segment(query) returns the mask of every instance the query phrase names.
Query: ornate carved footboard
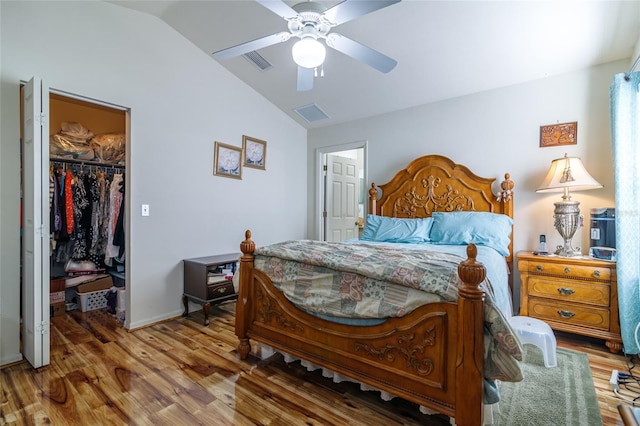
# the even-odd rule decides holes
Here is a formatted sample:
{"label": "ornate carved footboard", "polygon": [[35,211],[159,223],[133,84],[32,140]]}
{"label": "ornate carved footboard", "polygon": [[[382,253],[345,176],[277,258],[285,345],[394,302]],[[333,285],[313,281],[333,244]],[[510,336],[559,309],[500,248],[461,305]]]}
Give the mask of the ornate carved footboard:
{"label": "ornate carved footboard", "polygon": [[458,303],[435,303],[426,305],[401,318],[393,318],[380,325],[363,327],[338,324],[309,315],[295,307],[271,282],[267,275],[253,267],[255,245],[251,238],[251,232],[247,231],[245,240],[241,245],[240,285],[236,311],[236,333],[240,340],[238,351],[243,360],[251,351],[250,340],[261,342],[275,349],[306,360],[395,395],[453,417],[459,425],[481,425],[483,401],[483,292],[477,287],[485,277],[484,265],[475,261],[476,247],[470,244],[467,250],[468,259],[460,264],[458,270],[463,283],[460,287]]}

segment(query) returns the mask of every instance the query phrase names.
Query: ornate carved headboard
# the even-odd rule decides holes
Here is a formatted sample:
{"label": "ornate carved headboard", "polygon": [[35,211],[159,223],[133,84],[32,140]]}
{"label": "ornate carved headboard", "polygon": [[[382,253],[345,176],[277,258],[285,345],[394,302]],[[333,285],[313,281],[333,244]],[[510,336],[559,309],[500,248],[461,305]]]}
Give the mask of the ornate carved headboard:
{"label": "ornate carved headboard", "polygon": [[[375,183],[371,184],[369,203],[369,214],[403,218],[419,218],[430,217],[432,212],[469,211],[481,211],[505,214],[513,218],[513,207],[512,192],[514,185],[507,172],[498,195],[493,192],[492,186],[496,179],[479,177],[463,165],[457,164],[448,158],[440,155],[429,155],[418,158],[410,163],[405,169],[398,172],[389,183],[378,186],[382,191],[380,198]],[[510,255],[506,260],[511,264],[513,260],[513,231],[509,249]]]}

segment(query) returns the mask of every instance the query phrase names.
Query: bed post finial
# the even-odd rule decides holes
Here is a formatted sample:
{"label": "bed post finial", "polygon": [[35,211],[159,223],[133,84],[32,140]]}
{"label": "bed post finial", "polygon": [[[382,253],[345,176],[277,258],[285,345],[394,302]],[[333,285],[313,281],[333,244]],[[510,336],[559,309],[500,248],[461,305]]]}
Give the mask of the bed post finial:
{"label": "bed post finial", "polygon": [[255,249],[255,244],[251,239],[251,232],[250,230],[246,230],[245,235],[245,240],[240,244],[240,248],[243,254],[253,254],[253,253]]}
{"label": "bed post finial", "polygon": [[497,201],[505,203],[511,201],[514,186],[515,186],[514,182],[510,178],[510,174],[505,172],[504,179],[500,184],[501,190],[498,194]]}
{"label": "bed post finial", "polygon": [[459,291],[465,298],[474,300],[481,299],[484,293],[477,287],[486,278],[486,270],[483,264],[476,260],[477,254],[477,247],[472,243],[467,246],[467,259],[459,264],[458,269],[458,273],[462,283],[460,286]]}
{"label": "bed post finial", "polygon": [[377,213],[377,191],[376,186],[374,182],[371,183],[371,187],[369,190],[369,214],[376,215]]}

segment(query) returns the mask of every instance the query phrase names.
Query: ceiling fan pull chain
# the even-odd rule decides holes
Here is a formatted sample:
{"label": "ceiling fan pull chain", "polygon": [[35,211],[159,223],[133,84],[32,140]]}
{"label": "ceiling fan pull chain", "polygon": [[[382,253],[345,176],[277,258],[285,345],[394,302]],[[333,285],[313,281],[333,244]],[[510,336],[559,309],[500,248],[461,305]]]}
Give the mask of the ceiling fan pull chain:
{"label": "ceiling fan pull chain", "polygon": [[[322,63],[320,66],[320,76],[321,78],[324,77],[324,66]],[[318,77],[318,67],[315,67],[314,70],[314,77]]]}

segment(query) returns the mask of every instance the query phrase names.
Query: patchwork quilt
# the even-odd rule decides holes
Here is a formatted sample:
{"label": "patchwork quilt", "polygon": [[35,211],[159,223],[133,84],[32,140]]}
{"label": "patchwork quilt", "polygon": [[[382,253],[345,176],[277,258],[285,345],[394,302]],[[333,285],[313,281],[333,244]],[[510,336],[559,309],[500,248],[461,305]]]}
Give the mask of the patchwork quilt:
{"label": "patchwork quilt", "polygon": [[[404,250],[394,247],[352,243],[334,243],[309,240],[287,241],[256,249],[254,267],[266,273],[277,288],[281,290],[292,303],[312,313],[339,318],[377,318],[402,317],[425,303],[445,301],[456,301],[458,297],[458,264],[464,259],[457,255],[438,251],[420,250]],[[522,348],[512,329],[493,301],[490,283],[486,281],[482,284],[485,291],[485,377],[492,380],[517,381],[522,380],[522,374],[518,361],[522,361]]]}

